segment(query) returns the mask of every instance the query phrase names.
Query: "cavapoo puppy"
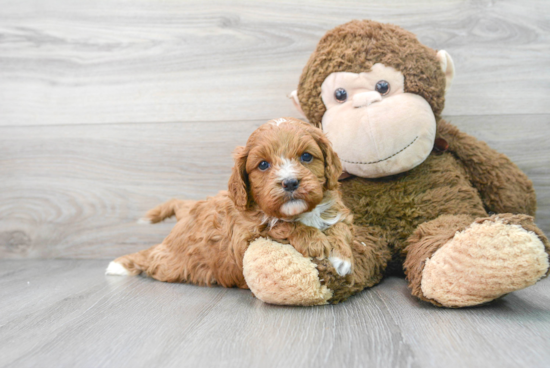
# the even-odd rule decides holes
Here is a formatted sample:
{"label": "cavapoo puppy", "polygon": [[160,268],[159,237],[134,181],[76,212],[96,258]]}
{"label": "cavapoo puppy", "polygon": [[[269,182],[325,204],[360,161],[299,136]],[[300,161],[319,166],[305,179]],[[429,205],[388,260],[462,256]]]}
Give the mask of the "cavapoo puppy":
{"label": "cavapoo puppy", "polygon": [[249,138],[245,147],[238,147],[234,155],[235,163],[228,185],[228,190],[201,201],[172,200],[160,205],[148,212],[147,219],[154,224],[175,214],[178,221],[169,235],[162,243],[145,250],[118,258],[109,264],[106,275],[136,275],[142,273],[161,281],[172,282],[188,282],[200,285],[218,284],[227,287],[247,288],[243,273],[243,256],[250,242],[259,237],[268,237],[281,242],[287,242],[306,257],[328,257],[338,273],[344,275],[351,273],[353,260],[350,245],[352,241],[352,215],[342,202],[338,188],[338,178],[341,172],[340,161],[321,130],[311,125],[294,118],[279,118],[260,126]]}

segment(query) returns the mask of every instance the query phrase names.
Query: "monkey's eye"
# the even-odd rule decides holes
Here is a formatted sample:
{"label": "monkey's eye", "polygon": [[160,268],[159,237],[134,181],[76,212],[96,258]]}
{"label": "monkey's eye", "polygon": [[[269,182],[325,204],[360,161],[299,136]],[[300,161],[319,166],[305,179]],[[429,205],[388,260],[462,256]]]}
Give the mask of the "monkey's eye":
{"label": "monkey's eye", "polygon": [[302,162],[309,163],[313,160],[313,156],[309,153],[306,152],[302,154],[300,159],[301,159]]}
{"label": "monkey's eye", "polygon": [[265,171],[270,167],[270,163],[266,161],[262,161],[258,166],[259,170],[261,171]]}
{"label": "monkey's eye", "polygon": [[347,92],[346,90],[342,88],[339,88],[335,90],[334,95],[337,101],[341,102],[345,102],[347,99]]}
{"label": "monkey's eye", "polygon": [[375,90],[381,94],[381,95],[385,95],[389,93],[390,89],[390,85],[387,81],[383,80],[376,82]]}

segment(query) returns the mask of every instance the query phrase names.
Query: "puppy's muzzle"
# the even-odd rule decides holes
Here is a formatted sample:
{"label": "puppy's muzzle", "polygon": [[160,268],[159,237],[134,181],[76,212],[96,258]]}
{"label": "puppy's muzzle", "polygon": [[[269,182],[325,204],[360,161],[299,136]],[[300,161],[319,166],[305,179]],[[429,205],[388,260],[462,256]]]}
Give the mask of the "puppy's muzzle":
{"label": "puppy's muzzle", "polygon": [[285,192],[292,192],[296,190],[299,186],[300,181],[296,179],[286,179],[282,181],[282,186]]}

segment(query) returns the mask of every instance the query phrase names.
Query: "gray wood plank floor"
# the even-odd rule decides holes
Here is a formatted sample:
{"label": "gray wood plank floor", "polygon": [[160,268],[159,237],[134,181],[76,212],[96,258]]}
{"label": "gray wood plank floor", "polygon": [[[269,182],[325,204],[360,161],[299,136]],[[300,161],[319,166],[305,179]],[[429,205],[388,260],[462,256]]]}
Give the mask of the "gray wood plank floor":
{"label": "gray wood plank floor", "polygon": [[550,281],[545,280],[531,288],[517,292],[487,306],[456,310],[437,308],[412,298],[403,279],[389,277],[382,284],[338,305],[306,308],[277,307],[262,303],[245,290],[201,287],[183,284],[168,284],[141,277],[119,277],[102,275],[108,260],[3,260],[0,266],[0,367],[127,367],[146,366],[169,367],[382,367],[549,367],[548,337],[550,333]]}

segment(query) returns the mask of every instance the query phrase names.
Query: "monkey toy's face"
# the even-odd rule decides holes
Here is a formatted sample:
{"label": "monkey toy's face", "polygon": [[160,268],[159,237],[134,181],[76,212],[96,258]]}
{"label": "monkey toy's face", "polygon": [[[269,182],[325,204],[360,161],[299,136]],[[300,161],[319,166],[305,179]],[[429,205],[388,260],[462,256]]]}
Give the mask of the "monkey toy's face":
{"label": "monkey toy's face", "polygon": [[423,162],[433,149],[436,131],[436,121],[432,109],[426,100],[417,94],[404,92],[404,77],[402,73],[393,68],[377,63],[367,72],[358,73],[342,72],[334,72],[325,79],[322,85],[322,100],[326,108],[322,121],[322,129],[330,140],[342,163],[344,171],[357,176],[369,178],[383,177],[408,171]]}
{"label": "monkey toy's face", "polygon": [[302,72],[297,90],[289,94],[295,105],[311,124],[322,128],[339,157],[346,173],[365,178],[379,178],[403,173],[423,163],[433,150],[438,121],[444,108],[445,94],[454,78],[454,64],[449,54],[443,50],[437,51],[421,44],[415,35],[397,26],[366,20],[355,20],[332,29],[322,37]]}

